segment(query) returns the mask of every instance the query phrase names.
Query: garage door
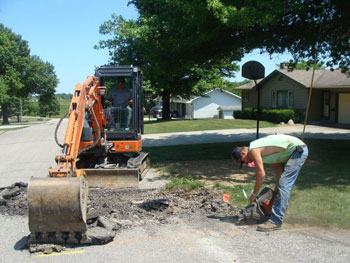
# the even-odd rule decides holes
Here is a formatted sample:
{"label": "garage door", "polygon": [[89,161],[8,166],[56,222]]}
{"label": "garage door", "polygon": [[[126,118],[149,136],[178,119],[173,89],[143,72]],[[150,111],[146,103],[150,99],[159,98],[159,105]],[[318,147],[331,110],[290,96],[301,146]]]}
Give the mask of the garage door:
{"label": "garage door", "polygon": [[338,118],[338,122],[341,123],[346,124],[350,124],[350,93],[340,93],[339,95],[339,99]]}

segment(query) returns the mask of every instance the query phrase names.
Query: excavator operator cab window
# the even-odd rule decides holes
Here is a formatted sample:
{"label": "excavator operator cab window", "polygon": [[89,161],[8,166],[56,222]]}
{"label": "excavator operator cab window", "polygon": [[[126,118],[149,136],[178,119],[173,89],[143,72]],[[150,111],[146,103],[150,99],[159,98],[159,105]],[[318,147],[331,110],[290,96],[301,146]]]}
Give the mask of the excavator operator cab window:
{"label": "excavator operator cab window", "polygon": [[133,129],[132,124],[133,97],[132,82],[130,77],[104,77],[104,84],[108,89],[107,95],[105,96],[104,105],[105,105],[104,114],[107,124],[105,128],[110,131],[121,132],[132,132]]}

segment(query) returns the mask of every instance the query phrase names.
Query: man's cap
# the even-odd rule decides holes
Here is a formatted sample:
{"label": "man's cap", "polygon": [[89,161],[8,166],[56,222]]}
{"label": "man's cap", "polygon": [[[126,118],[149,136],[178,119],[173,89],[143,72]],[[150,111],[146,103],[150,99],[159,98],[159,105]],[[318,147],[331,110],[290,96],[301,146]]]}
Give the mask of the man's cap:
{"label": "man's cap", "polygon": [[242,167],[243,163],[239,160],[241,156],[240,154],[242,149],[243,148],[238,146],[234,148],[231,154],[232,159],[236,165],[240,168]]}
{"label": "man's cap", "polygon": [[117,82],[120,83],[125,83],[125,77],[118,77]]}

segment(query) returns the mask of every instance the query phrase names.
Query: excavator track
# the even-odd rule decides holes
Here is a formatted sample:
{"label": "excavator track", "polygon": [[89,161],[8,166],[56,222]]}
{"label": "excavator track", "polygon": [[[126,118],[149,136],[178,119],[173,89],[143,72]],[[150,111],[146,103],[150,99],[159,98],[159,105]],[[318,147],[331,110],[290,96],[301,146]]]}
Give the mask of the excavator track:
{"label": "excavator track", "polygon": [[86,222],[86,208],[88,192],[88,185],[83,176],[81,177],[47,178],[34,178],[30,179],[28,187],[28,209],[30,236],[29,243],[63,243],[74,244],[79,243],[81,244],[90,242],[86,234],[87,229]]}

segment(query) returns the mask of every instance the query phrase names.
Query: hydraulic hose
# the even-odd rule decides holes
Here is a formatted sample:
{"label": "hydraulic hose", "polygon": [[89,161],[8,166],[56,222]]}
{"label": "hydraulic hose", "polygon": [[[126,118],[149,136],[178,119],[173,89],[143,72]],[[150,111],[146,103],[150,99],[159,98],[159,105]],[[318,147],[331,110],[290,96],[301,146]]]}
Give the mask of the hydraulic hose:
{"label": "hydraulic hose", "polygon": [[69,111],[67,111],[60,119],[55,129],[55,141],[58,146],[62,148],[64,148],[64,146],[58,142],[57,134],[59,126],[61,125],[61,123],[66,116],[67,116]]}

